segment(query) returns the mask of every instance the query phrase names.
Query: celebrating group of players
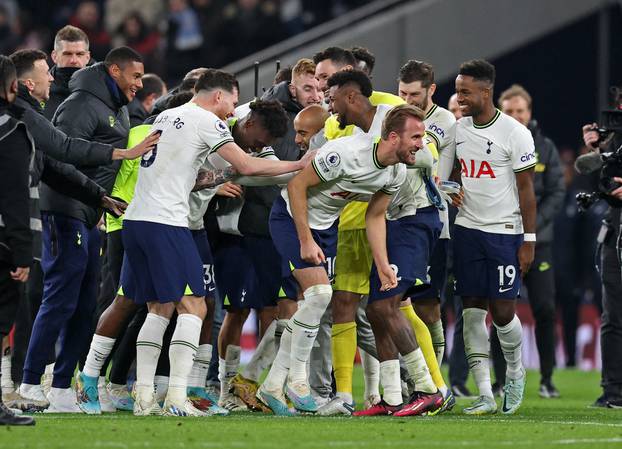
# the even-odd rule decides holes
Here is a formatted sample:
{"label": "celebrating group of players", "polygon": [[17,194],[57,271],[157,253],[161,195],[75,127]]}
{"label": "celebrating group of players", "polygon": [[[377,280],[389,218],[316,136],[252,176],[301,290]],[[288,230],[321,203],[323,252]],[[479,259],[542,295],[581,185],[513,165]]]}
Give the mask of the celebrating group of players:
{"label": "celebrating group of players", "polygon": [[[111,194],[129,203],[122,220],[123,263],[116,298],[100,317],[83,369],[76,377],[77,406],[86,414],[125,408],[137,415],[207,416],[251,409],[287,416],[302,412],[324,415],[434,415],[451,409],[456,403],[439,370],[445,345],[440,317],[440,300],[446,277],[450,204],[458,208],[452,237],[455,294],[462,297],[466,356],[480,394],[463,412],[470,415],[497,413],[488,366],[489,343],[486,317],[490,310],[508,368],[501,412],[513,414],[521,405],[526,379],[521,360],[522,328],[514,309],[522,279],[534,258],[536,207],[532,178],[536,159],[533,138],[526,127],[494,107],[495,68],[485,60],[463,62],[455,81],[460,118],[434,103],[434,69],[427,63],[410,59],[399,71],[397,95],[374,91],[369,75],[374,66],[363,50],[332,47],[296,63],[290,77],[274,85],[262,98],[238,107],[238,83],[233,75],[214,69],[195,69],[176,93],[165,96],[167,108],[130,132],[130,140],[158,134],[158,144],[136,161],[123,161]],[[132,387],[102,384],[106,363],[138,309],[146,305],[147,312],[135,338],[137,379]],[[239,374],[241,329],[251,307],[260,311],[262,339],[244,372]],[[358,345],[365,373],[365,404],[355,412],[351,378]],[[20,388],[21,397],[43,408],[49,404],[38,385],[25,383]],[[207,383],[207,373],[215,344],[219,354],[219,392]],[[215,300],[222,303],[227,313],[216,342],[212,333]],[[168,344],[169,372],[156,374],[163,346]],[[212,215],[218,223],[218,231],[206,229],[203,217]]]}

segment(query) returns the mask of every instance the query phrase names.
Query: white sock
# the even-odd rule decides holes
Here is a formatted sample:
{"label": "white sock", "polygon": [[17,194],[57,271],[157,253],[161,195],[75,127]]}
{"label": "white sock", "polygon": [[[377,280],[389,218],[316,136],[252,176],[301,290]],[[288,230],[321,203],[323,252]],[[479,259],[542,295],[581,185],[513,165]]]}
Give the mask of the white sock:
{"label": "white sock", "polygon": [[396,360],[389,360],[379,363],[380,381],[383,387],[383,398],[386,403],[393,406],[398,405],[402,403],[402,393],[400,375],[400,369],[399,360],[395,359]]}
{"label": "white sock", "polygon": [[511,321],[506,326],[498,326],[495,324],[501,348],[507,365],[506,376],[510,379],[516,379],[522,376],[522,356],[521,352],[522,348],[522,326],[518,316],[515,315]]}
{"label": "white sock", "polygon": [[93,337],[86,360],[83,371],[86,376],[93,377],[99,377],[102,368],[105,362],[112,350],[116,339],[96,334]]}
{"label": "white sock", "polygon": [[265,388],[270,391],[282,391],[289,371],[292,334],[290,327],[286,326],[282,335],[278,351],[270,370],[263,383]]}
{"label": "white sock", "polygon": [[168,391],[169,381],[169,376],[161,376],[157,375],[154,377],[155,391],[155,398],[158,403],[164,402]]}
{"label": "white sock", "polygon": [[288,382],[295,383],[308,383],[307,368],[307,363],[317,335],[321,318],[329,304],[332,296],[332,289],[330,285],[320,284],[308,288],[304,293],[304,303],[293,316],[290,322],[292,333],[290,360],[290,366]]}
{"label": "white sock", "polygon": [[490,376],[489,359],[490,344],[488,330],[486,326],[486,321],[487,311],[479,308],[465,308],[463,311],[463,332],[465,348],[468,364],[476,384],[479,391],[479,395],[494,398],[492,391]]}
{"label": "white sock", "polygon": [[213,349],[211,344],[203,344],[199,346],[195,356],[191,372],[188,379],[188,387],[205,387],[205,386]]}
{"label": "white sock", "polygon": [[237,374],[240,362],[241,350],[240,346],[234,345],[228,345],[225,352],[225,359],[220,358],[218,379],[219,378],[221,386],[220,391],[220,399],[224,400],[229,393],[229,381]]}
{"label": "white sock", "polygon": [[380,370],[380,362],[374,357],[359,347],[359,351],[364,372],[365,389],[364,398],[367,398],[371,396],[380,396],[379,390]]}
{"label": "white sock", "polygon": [[136,392],[140,397],[149,398],[153,395],[154,389],[154,379],[158,361],[162,346],[163,337],[169,323],[169,319],[149,312],[138,335],[136,345],[137,352],[136,359]]}
{"label": "white sock", "polygon": [[188,378],[192,370],[194,358],[198,347],[203,320],[195,315],[186,313],[178,315],[176,327],[171,339],[169,351],[170,368],[169,381],[169,386],[167,396],[167,400],[177,404],[183,404],[187,398],[187,392]]}
{"label": "white sock", "polygon": [[444,337],[442,321],[439,320],[427,326],[430,332],[434,349],[439,367],[442,363],[444,354],[445,346],[445,337]]}
{"label": "white sock", "polygon": [[7,355],[2,355],[0,363],[0,385],[2,392],[12,392],[14,389],[14,384],[12,380],[11,367],[12,369],[11,354],[9,350]]}
{"label": "white sock", "polygon": [[250,361],[246,366],[243,372],[243,376],[253,381],[257,382],[263,372],[273,361],[276,355],[275,332],[277,326],[277,322],[275,319],[266,330],[253,355]]}
{"label": "white sock", "polygon": [[417,349],[402,356],[409,374],[415,385],[416,391],[427,393],[436,393],[438,390],[433,381],[423,355],[421,348],[417,348]]}
{"label": "white sock", "polygon": [[275,336],[275,347],[277,352],[278,352],[280,345],[282,336],[285,329],[287,325],[289,320],[287,319],[279,319],[276,321]]}

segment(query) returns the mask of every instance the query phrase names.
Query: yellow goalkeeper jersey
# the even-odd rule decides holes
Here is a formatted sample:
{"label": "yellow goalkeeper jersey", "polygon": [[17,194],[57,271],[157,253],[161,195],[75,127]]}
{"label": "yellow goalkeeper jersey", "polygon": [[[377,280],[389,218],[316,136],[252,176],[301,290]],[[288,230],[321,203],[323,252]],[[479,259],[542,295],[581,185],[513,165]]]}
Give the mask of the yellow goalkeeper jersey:
{"label": "yellow goalkeeper jersey", "polygon": [[[339,231],[348,230],[365,229],[365,215],[368,203],[355,201],[347,205],[341,213],[339,225]],[[349,125],[344,129],[340,129],[336,115],[333,115],[325,121],[324,133],[327,140],[329,140],[352,135],[356,127],[353,125]],[[372,105],[377,106],[381,104],[385,104],[393,106],[406,103],[399,96],[389,93],[374,91],[369,98]]]}

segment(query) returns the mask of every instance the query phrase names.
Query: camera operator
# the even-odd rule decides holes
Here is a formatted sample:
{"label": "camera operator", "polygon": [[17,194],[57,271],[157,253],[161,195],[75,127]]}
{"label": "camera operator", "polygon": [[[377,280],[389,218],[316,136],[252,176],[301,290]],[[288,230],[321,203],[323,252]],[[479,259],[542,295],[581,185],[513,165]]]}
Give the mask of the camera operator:
{"label": "camera operator", "polygon": [[[622,407],[622,346],[622,269],[617,249],[620,232],[620,207],[610,206],[603,221],[603,226],[599,235],[599,241],[602,245],[600,273],[603,285],[602,304],[603,309],[600,335],[601,341],[602,372],[601,385],[604,393],[595,401],[594,406],[612,408]],[[600,168],[602,161],[597,155],[607,152],[615,152],[622,144],[622,133],[612,132],[606,139],[596,123],[583,125],[583,139],[585,144],[594,151],[588,155],[582,157],[582,164],[578,159],[576,167],[581,174]],[[621,185],[608,194],[621,201],[622,199],[622,170],[617,177],[613,177],[613,181]],[[600,161],[599,165],[593,161]]]}

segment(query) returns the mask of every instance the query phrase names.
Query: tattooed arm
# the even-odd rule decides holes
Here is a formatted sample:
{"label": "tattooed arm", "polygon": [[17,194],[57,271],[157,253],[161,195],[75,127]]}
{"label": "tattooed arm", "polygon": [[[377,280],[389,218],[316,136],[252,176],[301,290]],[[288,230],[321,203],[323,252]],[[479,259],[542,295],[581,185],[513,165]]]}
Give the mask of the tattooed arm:
{"label": "tattooed arm", "polygon": [[229,181],[238,174],[232,166],[222,169],[210,170],[200,169],[192,191],[196,191],[215,187]]}

